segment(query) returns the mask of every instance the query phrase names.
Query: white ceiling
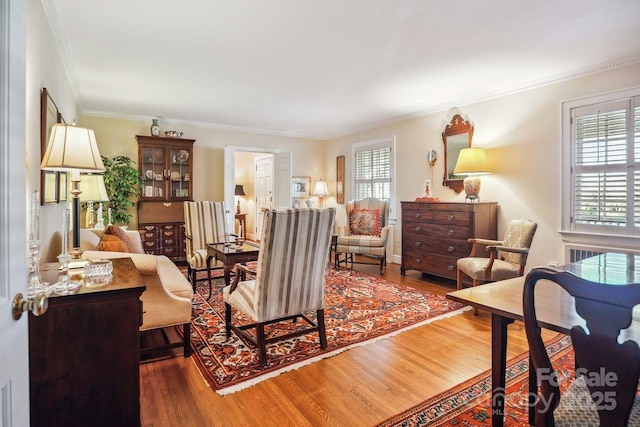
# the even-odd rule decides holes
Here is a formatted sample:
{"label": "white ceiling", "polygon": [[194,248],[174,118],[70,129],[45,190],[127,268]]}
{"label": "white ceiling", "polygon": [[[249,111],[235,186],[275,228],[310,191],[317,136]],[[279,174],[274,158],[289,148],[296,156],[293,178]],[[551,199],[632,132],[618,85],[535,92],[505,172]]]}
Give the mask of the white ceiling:
{"label": "white ceiling", "polygon": [[324,139],[432,111],[436,111],[570,77],[607,66],[640,61],[640,0],[225,0],[42,0],[61,47],[72,82],[85,114],[148,117],[201,123],[207,126],[249,130]]}

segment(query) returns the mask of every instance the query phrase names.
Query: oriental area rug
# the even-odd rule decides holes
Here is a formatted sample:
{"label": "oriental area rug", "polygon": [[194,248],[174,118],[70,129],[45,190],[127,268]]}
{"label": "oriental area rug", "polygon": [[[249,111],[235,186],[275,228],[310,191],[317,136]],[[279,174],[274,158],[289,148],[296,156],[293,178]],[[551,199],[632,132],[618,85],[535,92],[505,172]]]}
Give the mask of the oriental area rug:
{"label": "oriental area rug", "polygon": [[[454,426],[491,426],[491,371],[489,370],[473,378],[425,401],[402,413],[392,417],[381,423],[377,427]],[[504,427],[528,427],[528,351],[508,361],[506,373],[505,420]],[[569,336],[560,334],[547,342],[547,350],[553,365],[557,371],[560,384],[561,393],[569,386],[574,374],[574,355]]]}
{"label": "oriental area rug", "polygon": [[[437,320],[458,314],[470,308],[441,296],[390,282],[379,277],[347,269],[336,270],[330,265],[326,273],[325,304],[325,321],[328,346],[325,350],[320,347],[317,332],[310,333],[267,345],[268,364],[264,367],[259,364],[257,348],[247,345],[234,334],[227,340],[225,333],[224,314],[225,310],[222,296],[223,280],[220,272],[216,270],[211,300],[207,301],[208,281],[199,281],[192,305],[191,340],[193,351],[192,358],[210,387],[222,395],[235,392],[280,374],[337,354],[354,347],[364,345]],[[289,321],[274,325],[268,332],[272,334],[290,330],[295,324]],[[251,323],[239,311],[233,310],[235,323],[244,322]],[[308,313],[310,319],[315,319],[315,313]],[[182,328],[178,326],[178,332],[182,334]],[[186,267],[181,267],[186,276]],[[298,326],[306,322],[299,321]]]}

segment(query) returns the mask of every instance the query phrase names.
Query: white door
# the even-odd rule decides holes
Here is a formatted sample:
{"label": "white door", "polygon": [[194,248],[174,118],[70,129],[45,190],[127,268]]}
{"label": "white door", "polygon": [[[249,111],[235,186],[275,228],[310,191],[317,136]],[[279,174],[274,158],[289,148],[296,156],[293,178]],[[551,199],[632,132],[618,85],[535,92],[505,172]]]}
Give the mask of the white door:
{"label": "white door", "polygon": [[292,167],[292,156],[291,152],[282,152],[274,154],[274,206],[277,208],[286,208],[291,207],[292,189],[292,175],[291,171]]}
{"label": "white door", "polygon": [[27,9],[25,0],[0,0],[0,189],[0,242],[0,423],[4,426],[29,426],[28,325],[28,312],[15,322],[11,314],[13,297],[18,293],[26,294],[26,214],[25,133],[26,19]]}
{"label": "white door", "polygon": [[261,234],[263,227],[263,210],[273,207],[274,198],[273,177],[273,156],[269,155],[267,156],[259,156],[255,157],[255,215],[256,221],[255,240],[261,240]]}

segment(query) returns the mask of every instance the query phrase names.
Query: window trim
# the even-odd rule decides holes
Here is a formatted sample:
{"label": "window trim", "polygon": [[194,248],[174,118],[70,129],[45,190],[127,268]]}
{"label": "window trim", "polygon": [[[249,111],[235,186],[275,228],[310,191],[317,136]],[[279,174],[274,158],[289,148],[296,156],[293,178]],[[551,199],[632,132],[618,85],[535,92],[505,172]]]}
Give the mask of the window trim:
{"label": "window trim", "polygon": [[574,162],[572,149],[571,132],[571,111],[575,108],[586,107],[591,105],[621,100],[625,98],[631,98],[640,96],[640,86],[619,91],[582,98],[562,103],[562,179],[561,192],[562,202],[561,225],[560,233],[565,243],[586,244],[616,247],[632,247],[640,244],[640,235],[635,235],[607,233],[600,230],[589,231],[581,230],[576,231],[571,222],[573,211],[572,177],[571,171]]}
{"label": "window trim", "polygon": [[351,145],[351,163],[352,167],[351,184],[352,196],[355,197],[356,165],[356,152],[363,151],[367,149],[374,149],[380,147],[390,146],[391,150],[390,161],[390,173],[391,177],[390,190],[390,196],[389,205],[390,209],[389,216],[389,225],[392,225],[396,223],[395,207],[396,191],[396,135],[371,140],[358,142]]}

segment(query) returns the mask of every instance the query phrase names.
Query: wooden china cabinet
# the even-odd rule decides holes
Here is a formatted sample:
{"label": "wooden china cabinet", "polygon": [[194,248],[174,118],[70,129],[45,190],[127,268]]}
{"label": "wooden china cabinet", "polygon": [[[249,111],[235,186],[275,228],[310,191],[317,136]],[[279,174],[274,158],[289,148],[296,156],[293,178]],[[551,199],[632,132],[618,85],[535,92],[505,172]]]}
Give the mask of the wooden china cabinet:
{"label": "wooden china cabinet", "polygon": [[138,161],[142,182],[138,207],[138,228],[141,232],[142,242],[146,253],[158,255],[165,255],[174,260],[185,260],[185,247],[183,202],[192,200],[192,182],[193,170],[192,159],[194,140],[190,139],[136,135],[139,148],[139,157]]}

